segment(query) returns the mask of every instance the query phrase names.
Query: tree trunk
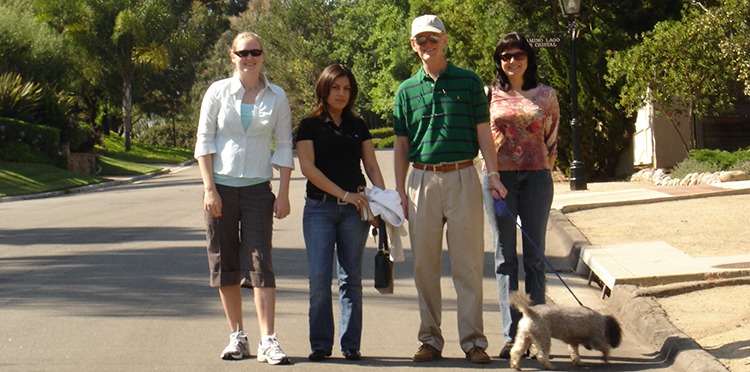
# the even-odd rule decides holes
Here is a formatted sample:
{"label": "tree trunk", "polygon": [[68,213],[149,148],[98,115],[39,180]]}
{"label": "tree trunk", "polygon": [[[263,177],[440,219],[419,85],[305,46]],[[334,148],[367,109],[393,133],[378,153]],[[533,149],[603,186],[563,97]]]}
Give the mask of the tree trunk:
{"label": "tree trunk", "polygon": [[124,150],[128,153],[131,149],[131,140],[132,118],[132,99],[131,78],[130,74],[125,74],[123,77],[123,116],[124,138]]}

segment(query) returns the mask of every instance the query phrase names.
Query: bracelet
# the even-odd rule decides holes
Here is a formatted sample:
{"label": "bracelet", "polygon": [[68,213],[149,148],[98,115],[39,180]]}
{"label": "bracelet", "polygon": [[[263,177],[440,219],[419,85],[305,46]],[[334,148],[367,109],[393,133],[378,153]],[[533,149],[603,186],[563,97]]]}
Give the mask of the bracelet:
{"label": "bracelet", "polygon": [[346,198],[349,194],[349,192],[346,192],[344,196],[344,197],[340,200],[345,201]]}
{"label": "bracelet", "polygon": [[496,175],[498,178],[499,179],[500,177],[499,172],[495,171],[496,172],[489,172],[488,174],[488,178],[494,176],[492,175]]}

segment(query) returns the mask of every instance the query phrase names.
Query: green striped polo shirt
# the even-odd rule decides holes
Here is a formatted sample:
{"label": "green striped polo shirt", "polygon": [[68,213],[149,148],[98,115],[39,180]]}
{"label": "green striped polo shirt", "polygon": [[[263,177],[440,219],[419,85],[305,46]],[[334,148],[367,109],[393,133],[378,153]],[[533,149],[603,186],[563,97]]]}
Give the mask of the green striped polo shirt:
{"label": "green striped polo shirt", "polygon": [[481,79],[473,71],[457,67],[449,62],[447,68],[435,81],[425,72],[423,67],[413,76],[400,85],[396,94],[394,109],[394,133],[398,136],[405,136],[409,138],[409,161],[428,164],[435,164],[443,162],[453,162],[476,158],[479,149],[476,128],[478,124],[489,122],[489,110]]}

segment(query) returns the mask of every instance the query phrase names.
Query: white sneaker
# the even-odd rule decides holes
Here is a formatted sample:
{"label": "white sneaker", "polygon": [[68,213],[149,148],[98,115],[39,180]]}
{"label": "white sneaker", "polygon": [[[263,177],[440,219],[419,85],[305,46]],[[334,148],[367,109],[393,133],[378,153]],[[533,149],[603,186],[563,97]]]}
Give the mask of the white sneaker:
{"label": "white sneaker", "polygon": [[246,332],[244,330],[240,330],[231,333],[230,338],[230,342],[228,346],[224,349],[221,355],[221,359],[232,360],[238,360],[250,356],[249,343]]}
{"label": "white sneaker", "polygon": [[281,349],[276,339],[276,334],[268,336],[264,336],[258,348],[257,360],[260,362],[266,362],[272,365],[289,363],[289,360],[287,356]]}

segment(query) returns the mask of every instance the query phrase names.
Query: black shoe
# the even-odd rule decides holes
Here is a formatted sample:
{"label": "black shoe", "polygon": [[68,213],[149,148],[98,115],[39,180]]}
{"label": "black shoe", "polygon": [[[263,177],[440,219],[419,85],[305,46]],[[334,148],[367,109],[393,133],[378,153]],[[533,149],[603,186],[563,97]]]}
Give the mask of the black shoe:
{"label": "black shoe", "polygon": [[343,353],[344,357],[348,360],[359,360],[360,358],[360,354],[358,350],[354,349],[348,349],[343,351]]}
{"label": "black shoe", "polygon": [[511,342],[507,342],[509,343],[505,343],[499,354],[499,358],[506,359],[510,359],[510,352],[513,347],[514,344]]}
{"label": "black shoe", "polygon": [[327,352],[322,350],[315,350],[308,356],[309,360],[314,361],[321,361],[325,359],[327,357],[331,356],[331,352]]}

